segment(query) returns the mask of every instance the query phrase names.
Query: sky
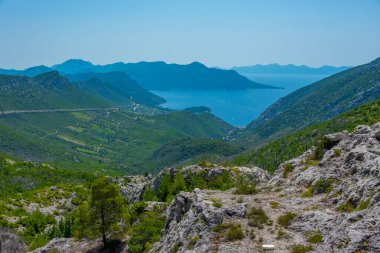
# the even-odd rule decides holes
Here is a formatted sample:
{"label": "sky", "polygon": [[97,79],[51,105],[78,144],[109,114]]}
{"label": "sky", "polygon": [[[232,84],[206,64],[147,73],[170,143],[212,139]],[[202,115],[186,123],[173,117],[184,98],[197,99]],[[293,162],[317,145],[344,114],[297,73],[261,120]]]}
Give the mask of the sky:
{"label": "sky", "polygon": [[210,66],[226,67],[276,63],[283,64],[303,64],[315,67],[323,65],[352,66],[366,63],[380,56],[380,0],[215,0],[32,0],[0,0],[0,68],[12,68],[21,69],[32,66],[41,65],[49,66],[73,58],[81,58],[97,64],[104,64],[116,62],[161,61],[183,64],[198,61]]}

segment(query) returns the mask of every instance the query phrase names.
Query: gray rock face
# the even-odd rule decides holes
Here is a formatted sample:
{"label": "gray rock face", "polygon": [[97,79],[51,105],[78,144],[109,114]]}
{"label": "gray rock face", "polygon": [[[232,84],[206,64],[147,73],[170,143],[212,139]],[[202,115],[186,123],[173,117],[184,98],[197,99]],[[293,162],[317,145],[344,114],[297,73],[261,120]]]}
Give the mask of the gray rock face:
{"label": "gray rock face", "polygon": [[0,252],[3,253],[25,252],[26,248],[26,246],[22,241],[20,237],[13,231],[6,229],[0,228]]}
{"label": "gray rock face", "polygon": [[147,175],[149,176],[130,176],[118,179],[111,179],[113,182],[119,185],[121,189],[121,193],[128,201],[128,202],[132,204],[141,200],[146,187],[150,185],[152,179],[151,175]]}
{"label": "gray rock face", "polygon": [[244,204],[228,203],[223,203],[223,206],[219,208],[214,206],[208,194],[212,192],[220,192],[218,191],[213,191],[196,189],[192,192],[182,192],[176,196],[169,207],[166,212],[166,220],[165,231],[160,241],[154,245],[154,248],[149,252],[172,252],[173,248],[177,247],[179,252],[211,252],[212,242],[215,238],[213,231],[214,227],[223,222],[226,217],[231,218],[244,217],[246,212],[246,208]]}

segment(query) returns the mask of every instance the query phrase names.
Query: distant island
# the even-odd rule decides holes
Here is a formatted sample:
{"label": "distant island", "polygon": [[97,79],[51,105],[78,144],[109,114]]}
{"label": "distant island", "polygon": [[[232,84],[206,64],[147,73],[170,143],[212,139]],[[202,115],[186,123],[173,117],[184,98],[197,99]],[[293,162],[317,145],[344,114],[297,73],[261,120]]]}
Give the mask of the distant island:
{"label": "distant island", "polygon": [[106,65],[95,65],[90,62],[79,59],[71,59],[61,64],[57,64],[50,67],[42,66],[38,66],[22,70],[10,70],[0,69],[0,74],[33,76],[54,70],[65,76],[84,73],[105,73],[118,71],[126,73],[131,79],[136,80],[139,85],[148,90],[170,90],[174,89],[179,90],[227,90],[250,89],[278,89],[279,87],[258,83],[250,80],[246,77],[241,75],[234,70],[225,70],[214,68],[210,68],[198,62],[194,62],[186,65],[174,64],[168,64],[162,61],[156,62],[149,62],[127,63],[120,62]]}
{"label": "distant island", "polygon": [[324,75],[329,76],[348,69],[352,67],[346,66],[342,66],[338,67],[332,66],[327,66],[327,65],[315,68],[304,65],[296,65],[290,64],[286,65],[272,64],[265,65],[257,64],[256,65],[248,66],[233,67],[232,69],[242,75],[301,75]]}

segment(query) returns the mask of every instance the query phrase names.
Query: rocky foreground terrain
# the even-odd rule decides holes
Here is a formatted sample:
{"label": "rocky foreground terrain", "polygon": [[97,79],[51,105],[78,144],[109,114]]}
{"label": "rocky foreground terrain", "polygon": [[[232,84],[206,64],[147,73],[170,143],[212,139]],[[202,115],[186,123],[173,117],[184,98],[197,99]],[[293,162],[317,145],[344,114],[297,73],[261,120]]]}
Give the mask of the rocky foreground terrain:
{"label": "rocky foreground terrain", "polygon": [[[249,194],[237,194],[234,188],[225,191],[200,189],[179,193],[165,210],[166,224],[159,241],[155,243],[150,252],[217,252],[229,253],[238,252],[264,252],[263,245],[273,245],[275,249],[269,252],[380,252],[380,124],[372,126],[358,126],[353,133],[343,132],[326,136],[322,150],[313,148],[302,155],[282,164],[275,174],[270,177],[268,173],[258,168],[249,168],[241,167],[229,168],[216,166],[209,168],[197,166],[189,166],[181,169],[184,175],[190,176],[200,170],[206,171],[207,178],[227,170],[232,176],[243,175],[257,182],[256,191]],[[144,190],[149,186],[156,187],[164,173],[177,173],[175,169],[167,169],[156,177],[136,177],[123,187],[123,193],[131,203],[140,199]],[[57,252],[85,252],[84,241],[76,242],[71,239],[55,239],[43,248],[36,250],[36,252],[48,252],[53,249]],[[160,202],[150,202],[147,208],[151,208]],[[128,252],[127,246],[121,250],[121,252]],[[316,159],[318,152],[320,157]]]}

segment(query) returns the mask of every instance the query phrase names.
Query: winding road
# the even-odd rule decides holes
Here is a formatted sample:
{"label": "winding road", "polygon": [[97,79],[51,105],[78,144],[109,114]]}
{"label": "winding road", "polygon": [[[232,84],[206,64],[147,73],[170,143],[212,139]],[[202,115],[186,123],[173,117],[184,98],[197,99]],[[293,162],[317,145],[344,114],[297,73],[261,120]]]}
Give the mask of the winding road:
{"label": "winding road", "polygon": [[48,109],[28,110],[12,110],[0,111],[0,116],[5,115],[13,114],[32,113],[41,113],[60,112],[69,112],[88,111],[102,111],[117,110],[120,108],[113,107],[111,108],[86,108],[66,109]]}

